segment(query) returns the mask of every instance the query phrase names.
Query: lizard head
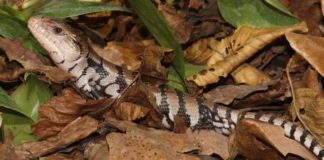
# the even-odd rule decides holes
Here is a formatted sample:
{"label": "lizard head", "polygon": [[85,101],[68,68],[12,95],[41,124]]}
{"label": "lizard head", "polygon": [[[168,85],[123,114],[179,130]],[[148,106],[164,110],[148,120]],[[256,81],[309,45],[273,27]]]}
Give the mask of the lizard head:
{"label": "lizard head", "polygon": [[58,20],[55,20],[47,17],[41,16],[33,16],[28,21],[28,27],[34,36],[37,40],[48,52],[51,58],[56,64],[64,69],[69,68],[71,64],[75,64],[84,59],[83,57],[87,56],[89,50],[87,45],[81,40],[80,36],[73,31],[71,27]]}

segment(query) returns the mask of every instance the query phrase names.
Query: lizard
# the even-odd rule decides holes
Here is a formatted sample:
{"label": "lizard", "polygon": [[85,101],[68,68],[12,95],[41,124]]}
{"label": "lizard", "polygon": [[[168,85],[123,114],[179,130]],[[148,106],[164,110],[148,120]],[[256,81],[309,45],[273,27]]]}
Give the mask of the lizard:
{"label": "lizard", "polygon": [[[28,21],[28,28],[41,46],[45,48],[53,62],[59,67],[69,73],[74,77],[73,82],[78,89],[90,98],[95,99],[101,99],[107,97],[116,98],[131,84],[134,79],[133,73],[103,60],[95,55],[84,40],[77,34],[73,28],[61,21],[43,16],[33,16]],[[163,116],[162,124],[169,128],[173,125],[175,115],[183,117],[186,124],[193,129],[206,125],[211,125],[217,131],[225,135],[229,135],[236,127],[237,123],[240,119],[249,118],[282,127],[286,136],[297,141],[305,147],[320,159],[324,160],[324,150],[316,139],[306,130],[302,127],[298,126],[289,120],[282,118],[275,114],[264,114],[260,112],[244,112],[243,114],[238,110],[232,109],[214,104],[206,103],[199,97],[190,97],[177,90],[173,92],[168,92],[166,87],[164,85],[152,90],[158,110]]]}

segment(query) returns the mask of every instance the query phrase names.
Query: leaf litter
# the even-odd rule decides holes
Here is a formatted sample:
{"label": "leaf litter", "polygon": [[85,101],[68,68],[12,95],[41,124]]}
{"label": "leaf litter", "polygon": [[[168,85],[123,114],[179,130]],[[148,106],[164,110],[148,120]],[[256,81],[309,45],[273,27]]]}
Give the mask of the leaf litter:
{"label": "leaf litter", "polygon": [[[9,93],[17,87],[24,74],[34,73],[50,85],[56,95],[39,108],[40,120],[32,126],[32,130],[39,140],[35,142],[12,143],[13,136],[6,132],[5,143],[0,145],[1,159],[34,159],[40,157],[47,159],[186,159],[200,159],[205,156],[214,159],[234,159],[242,156],[248,159],[315,159],[314,155],[297,142],[285,137],[282,128],[249,119],[240,120],[235,131],[228,137],[211,130],[192,130],[186,126],[183,117],[173,117],[175,121],[171,132],[162,126],[162,114],[158,111],[151,91],[158,85],[165,84],[170,67],[177,51],[172,48],[167,48],[156,42],[152,35],[140,19],[135,13],[104,12],[68,19],[76,26],[84,30],[91,39],[88,43],[98,56],[109,62],[134,72],[138,77],[117,100],[110,99],[96,100],[87,99],[75,89],[70,87],[71,81],[69,74],[54,66],[48,58],[24,48],[22,39],[14,40],[0,38],[0,47],[3,54],[0,58],[0,76],[1,86]],[[287,0],[281,2],[303,22],[294,25],[278,24],[274,21],[268,21],[269,27],[256,28],[249,25],[237,25],[237,29],[229,24],[234,20],[228,18],[233,13],[224,11],[228,6],[221,8],[225,3],[229,4],[233,2],[210,0],[170,1],[166,2],[155,0],[155,5],[174,33],[184,52],[186,63],[205,66],[203,70],[187,77],[188,82],[187,87],[192,85],[207,102],[232,108],[253,110],[262,108],[266,109],[276,109],[275,113],[283,113],[285,118],[292,118],[295,123],[303,126],[323,144],[323,79],[323,67],[321,62],[323,55],[321,22],[322,14],[317,1]],[[249,12],[242,12],[243,20],[255,26],[255,22],[249,22]],[[128,8],[125,2],[117,0],[109,3]],[[193,101],[192,97],[187,97],[185,101]],[[68,17],[69,13],[63,13],[59,15]],[[45,6],[41,11],[48,12]],[[156,31],[154,37],[160,37]],[[279,29],[271,27],[279,25]],[[90,13],[83,11],[79,14]]]}

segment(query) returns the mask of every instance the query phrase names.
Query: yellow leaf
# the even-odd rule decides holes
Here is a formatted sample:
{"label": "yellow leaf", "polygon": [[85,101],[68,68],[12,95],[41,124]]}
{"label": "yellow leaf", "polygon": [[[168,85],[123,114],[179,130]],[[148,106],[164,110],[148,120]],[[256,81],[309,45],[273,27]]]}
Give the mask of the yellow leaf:
{"label": "yellow leaf", "polygon": [[[220,43],[216,43],[218,46],[216,51],[220,54],[215,54],[210,57],[207,62],[208,68],[200,72],[199,74],[188,77],[187,80],[195,82],[199,86],[205,86],[209,84],[218,82],[221,77],[226,77],[229,73],[240,65],[245,61],[256,53],[265,46],[267,45],[287,32],[296,31],[307,32],[307,27],[305,23],[302,23],[297,25],[289,27],[283,28],[256,29],[249,26],[244,25],[237,29],[233,35],[224,39]],[[219,61],[219,55],[225,55],[223,60]]]}

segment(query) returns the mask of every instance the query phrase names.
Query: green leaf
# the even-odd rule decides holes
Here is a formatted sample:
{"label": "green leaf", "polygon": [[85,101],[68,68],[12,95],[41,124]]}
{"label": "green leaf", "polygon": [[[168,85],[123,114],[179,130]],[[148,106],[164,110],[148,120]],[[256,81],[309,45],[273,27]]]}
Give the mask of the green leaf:
{"label": "green leaf", "polygon": [[39,80],[38,80],[36,76],[32,75],[28,76],[27,81],[19,86],[11,95],[13,99],[21,108],[24,114],[28,115],[34,122],[38,122],[38,115],[39,117],[38,109],[40,105],[45,103],[51,98],[53,94],[46,84]]}
{"label": "green leaf", "polygon": [[265,2],[266,2],[270,5],[274,7],[280,11],[290,16],[295,17],[293,14],[289,12],[285,6],[278,0],[265,0]]}
{"label": "green leaf", "polygon": [[199,73],[201,70],[206,69],[207,66],[205,65],[198,65],[187,63],[185,63],[185,75],[186,77],[192,75]]}
{"label": "green leaf", "polygon": [[25,116],[28,117],[28,114],[25,114],[25,113],[18,104],[16,104],[14,100],[7,94],[4,89],[0,87],[0,112],[9,111],[14,111],[20,113]]}
{"label": "green leaf", "polygon": [[5,133],[8,133],[10,130],[11,134],[12,132],[14,137],[13,143],[15,144],[19,144],[21,142],[32,141],[36,141],[37,139],[38,138],[34,135],[32,135],[32,132],[31,125],[25,124],[17,124],[13,125],[5,125],[4,127]]}
{"label": "green leaf", "polygon": [[0,35],[4,36],[5,38],[14,39],[18,37],[25,37],[29,34],[29,30],[25,27],[23,23],[14,18],[9,16],[2,13],[0,13]]}
{"label": "green leaf", "polygon": [[218,6],[222,15],[226,21],[233,25],[237,27],[247,23],[256,27],[284,27],[293,25],[299,22],[296,18],[285,13],[289,11],[285,11],[283,13],[284,8],[278,9],[278,4],[276,8],[271,5],[263,0],[218,0]]}
{"label": "green leaf", "polygon": [[52,2],[54,3],[49,3],[40,8],[36,10],[35,9],[34,15],[44,15],[57,18],[63,18],[76,16],[91,13],[105,11],[129,11],[126,8],[117,6],[113,6],[101,3],[93,2]]}
{"label": "green leaf", "polygon": [[175,36],[173,32],[155,7],[150,0],[131,0],[128,1],[132,8],[137,14],[141,20],[159,44],[165,47],[174,49],[176,53],[172,63],[172,67],[169,72],[169,78],[168,76],[170,86],[182,91],[185,91],[183,78],[184,76],[184,60],[183,53],[182,49]]}

